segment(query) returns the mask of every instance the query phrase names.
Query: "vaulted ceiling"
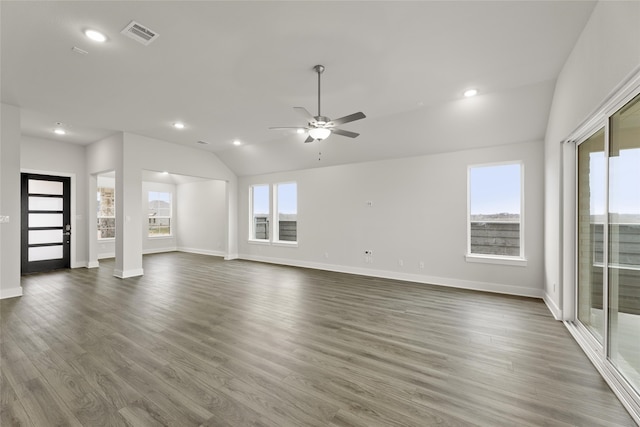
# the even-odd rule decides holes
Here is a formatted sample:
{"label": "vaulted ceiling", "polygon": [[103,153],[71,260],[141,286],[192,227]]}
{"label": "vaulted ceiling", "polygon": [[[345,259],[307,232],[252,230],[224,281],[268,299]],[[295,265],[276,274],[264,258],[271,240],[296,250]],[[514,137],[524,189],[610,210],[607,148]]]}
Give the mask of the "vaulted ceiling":
{"label": "vaulted ceiling", "polygon": [[[593,9],[594,1],[485,2],[389,1],[314,2],[246,1],[1,1],[1,102],[21,107],[23,135],[88,144],[116,132],[125,131],[215,152],[238,176],[441,152],[543,139],[556,78]],[[303,143],[306,136],[267,127],[304,125],[306,120],[291,108],[300,105],[317,114],[317,77],[312,67],[318,63],[327,67],[322,77],[322,114],[334,118],[362,110],[368,118],[342,126],[361,134],[356,140],[334,135],[322,142]],[[160,34],[147,47],[119,33],[132,19]],[[107,35],[105,43],[91,42],[82,32],[90,27]],[[63,137],[51,133],[58,121],[69,131]],[[462,92],[472,86],[480,92],[475,98],[462,98]],[[171,126],[176,120],[186,124],[180,131]],[[71,51],[76,46],[88,54]]]}

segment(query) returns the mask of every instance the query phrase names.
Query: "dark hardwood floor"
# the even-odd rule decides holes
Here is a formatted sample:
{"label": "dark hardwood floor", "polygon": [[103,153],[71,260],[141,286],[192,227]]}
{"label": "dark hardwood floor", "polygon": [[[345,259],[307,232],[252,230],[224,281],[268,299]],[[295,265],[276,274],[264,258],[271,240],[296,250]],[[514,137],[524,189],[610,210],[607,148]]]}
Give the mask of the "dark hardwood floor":
{"label": "dark hardwood floor", "polygon": [[365,277],[181,253],[145,255],[143,277],[121,280],[113,277],[113,261],[101,261],[100,269],[74,269],[23,277],[24,297],[1,301],[0,425],[13,426],[103,425],[246,426],[631,426],[635,424],[561,323],[553,320],[543,301]]}

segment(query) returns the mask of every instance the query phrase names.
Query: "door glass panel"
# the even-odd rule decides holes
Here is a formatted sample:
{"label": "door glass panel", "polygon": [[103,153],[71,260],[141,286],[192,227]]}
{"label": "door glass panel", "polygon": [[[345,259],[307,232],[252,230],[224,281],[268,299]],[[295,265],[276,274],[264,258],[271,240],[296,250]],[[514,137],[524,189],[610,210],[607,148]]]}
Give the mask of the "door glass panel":
{"label": "door glass panel", "polygon": [[62,195],[63,193],[63,183],[59,181],[52,181],[42,180],[28,179],[28,193],[33,194],[39,194]]}
{"label": "door glass panel", "polygon": [[606,162],[604,150],[605,146],[604,129],[601,129],[578,146],[578,319],[587,327],[600,343],[603,343],[604,329],[603,294],[603,257],[604,247],[603,243],[606,196],[605,195],[606,186],[605,171]]}
{"label": "door glass panel", "polygon": [[28,214],[29,222],[28,227],[62,227],[63,223],[63,214],[51,214],[33,213]]}
{"label": "door glass panel", "polygon": [[63,198],[51,197],[42,197],[30,196],[29,199],[28,209],[31,210],[61,211],[63,210]]}
{"label": "door glass panel", "polygon": [[610,344],[608,354],[612,362],[636,390],[640,392],[640,94],[610,118],[609,180],[609,261],[608,266],[609,300],[609,338]]}
{"label": "door glass panel", "polygon": [[60,230],[29,230],[28,234],[29,238],[29,244],[57,243],[62,243],[63,239],[63,232],[60,228]]}
{"label": "door glass panel", "polygon": [[58,246],[29,247],[28,252],[28,261],[37,261],[55,259],[63,259],[63,249],[62,244]]}

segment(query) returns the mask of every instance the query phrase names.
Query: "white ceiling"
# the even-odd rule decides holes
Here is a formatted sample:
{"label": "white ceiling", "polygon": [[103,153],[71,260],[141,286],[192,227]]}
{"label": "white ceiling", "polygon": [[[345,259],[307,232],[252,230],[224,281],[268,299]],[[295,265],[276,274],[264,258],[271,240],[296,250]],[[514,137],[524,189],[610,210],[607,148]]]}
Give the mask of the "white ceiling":
{"label": "white ceiling", "polygon": [[[238,176],[424,154],[543,139],[556,77],[589,17],[596,2],[568,1],[373,2],[185,1],[1,1],[1,102],[22,107],[22,134],[83,144],[88,144],[121,130],[215,152]],[[322,114],[334,118],[362,110],[368,118],[342,127],[362,134],[356,140],[334,135],[325,141],[303,144],[304,135],[266,129],[271,126],[298,126],[306,123],[291,107],[302,106],[316,114],[317,79],[312,67],[319,63],[327,66],[322,78]],[[133,19],[161,35],[146,47],[119,33]],[[109,39],[102,45],[83,37],[86,27],[104,32]],[[70,131],[62,138],[51,133],[57,122],[62,122]],[[473,86],[481,92],[476,98],[462,99],[462,91]],[[170,126],[175,121],[184,121],[187,127],[179,132]],[[85,56],[70,50],[75,46],[89,52]],[[230,143],[237,138],[244,142],[239,148]]]}

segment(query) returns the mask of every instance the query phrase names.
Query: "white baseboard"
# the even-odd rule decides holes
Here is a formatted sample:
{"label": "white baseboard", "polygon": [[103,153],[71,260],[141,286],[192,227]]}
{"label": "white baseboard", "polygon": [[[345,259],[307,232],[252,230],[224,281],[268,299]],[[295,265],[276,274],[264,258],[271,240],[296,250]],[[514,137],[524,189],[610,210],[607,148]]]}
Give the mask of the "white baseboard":
{"label": "white baseboard", "polygon": [[88,262],[86,267],[89,268],[98,268],[99,266],[99,262],[97,261],[92,261]]}
{"label": "white baseboard", "polygon": [[140,276],[144,275],[143,269],[141,268],[139,269],[123,270],[115,269],[113,275],[116,277],[123,279],[127,278]]}
{"label": "white baseboard", "polygon": [[98,260],[102,259],[111,258],[115,258],[115,252],[111,253],[111,252],[107,253],[102,253],[98,254],[97,258]]}
{"label": "white baseboard", "polygon": [[86,268],[87,266],[87,262],[85,261],[76,261],[71,263],[71,268]]}
{"label": "white baseboard", "polygon": [[142,251],[143,255],[150,254],[158,253],[173,252],[177,251],[179,249],[176,247],[169,247],[167,248],[158,248],[146,249]]}
{"label": "white baseboard", "polygon": [[224,256],[225,261],[226,260],[230,260],[239,259],[239,255],[236,253],[232,254],[229,254]]}
{"label": "white baseboard", "polygon": [[553,300],[551,296],[545,291],[544,294],[543,299],[549,310],[552,314],[556,320],[563,320],[563,315],[562,311]]}
{"label": "white baseboard", "polygon": [[191,253],[204,255],[208,255],[221,257],[225,257],[226,253],[224,251],[212,250],[194,248],[182,247],[178,247],[177,250],[181,252]]}
{"label": "white baseboard", "polygon": [[5,289],[0,289],[0,299],[5,299],[19,297],[23,295],[21,286]]}
{"label": "white baseboard", "polygon": [[484,282],[479,282],[460,279],[438,277],[408,273],[404,273],[382,270],[378,270],[329,264],[259,256],[252,255],[240,254],[239,258],[254,261],[315,269],[382,278],[442,286],[497,293],[528,297],[543,298],[543,289],[524,288],[519,286]]}

